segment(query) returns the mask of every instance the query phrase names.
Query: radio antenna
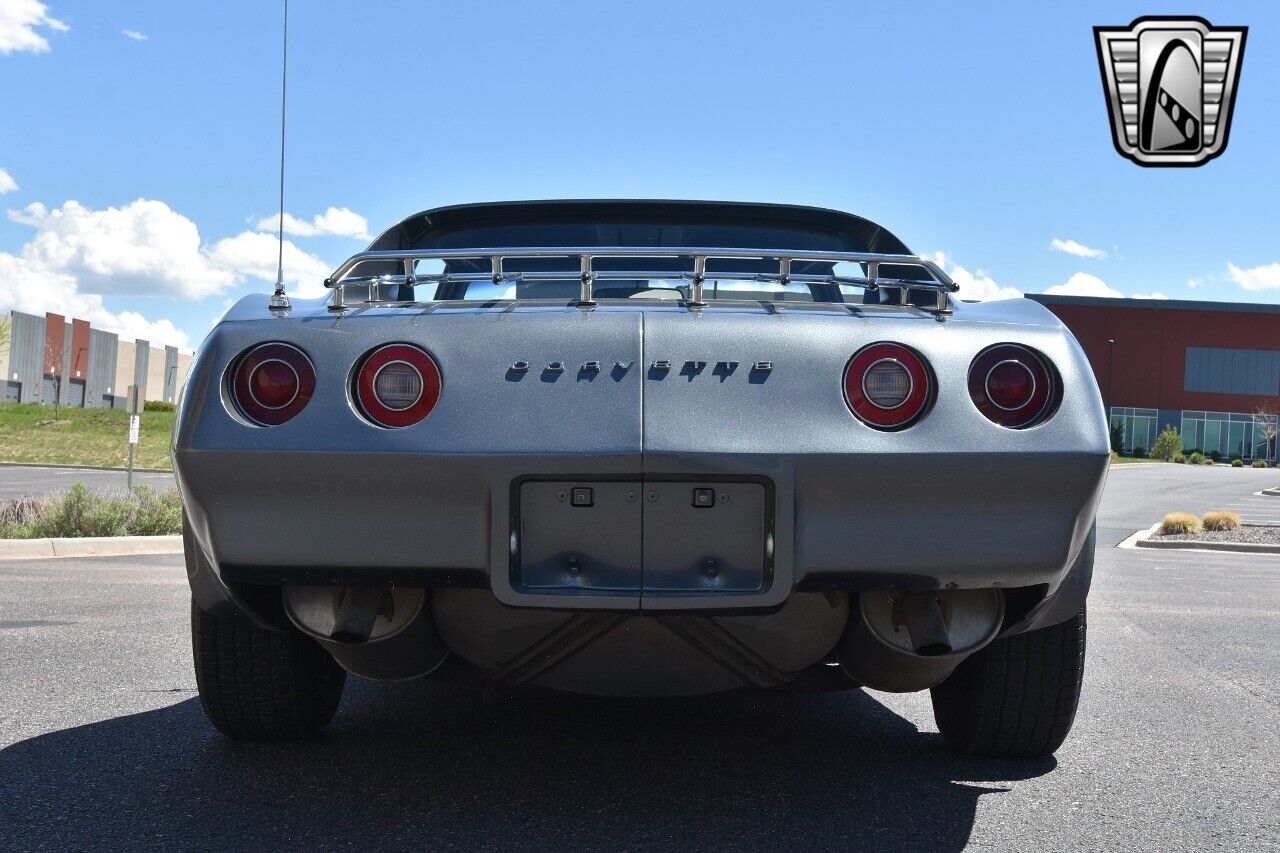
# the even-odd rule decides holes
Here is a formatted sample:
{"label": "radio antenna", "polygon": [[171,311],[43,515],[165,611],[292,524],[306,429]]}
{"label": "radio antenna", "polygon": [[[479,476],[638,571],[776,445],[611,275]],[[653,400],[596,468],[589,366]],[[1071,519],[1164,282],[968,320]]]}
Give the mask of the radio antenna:
{"label": "radio antenna", "polygon": [[285,181],[285,139],[286,117],[287,72],[288,18],[288,0],[283,0],[284,11],[283,26],[281,102],[280,121],[280,159],[279,182],[278,258],[277,278],[273,295],[269,303],[269,309],[285,310],[290,308],[290,302],[285,292],[283,273],[283,231],[285,208],[284,203]]}

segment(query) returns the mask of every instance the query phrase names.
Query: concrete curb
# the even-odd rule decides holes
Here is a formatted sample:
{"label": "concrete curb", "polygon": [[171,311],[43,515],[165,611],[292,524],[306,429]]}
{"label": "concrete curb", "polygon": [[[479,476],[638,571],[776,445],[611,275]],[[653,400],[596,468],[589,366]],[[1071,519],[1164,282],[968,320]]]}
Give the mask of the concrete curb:
{"label": "concrete curb", "polygon": [[1144,540],[1153,535],[1159,528],[1161,524],[1157,523],[1148,528],[1136,531],[1116,546],[1119,548],[1131,549],[1137,547],[1139,541]]}
{"label": "concrete curb", "polygon": [[178,554],[183,552],[182,536],[178,535],[165,536],[136,536],[21,539],[0,539],[0,561],[60,557],[88,557],[154,554]]}
{"label": "concrete curb", "polygon": [[1146,529],[1137,531],[1117,546],[1121,548],[1142,548],[1172,550],[1216,551],[1223,552],[1246,553],[1280,554],[1280,545],[1188,540],[1167,540],[1154,538],[1161,525],[1157,523]]}
{"label": "concrete curb", "polygon": [[[39,468],[46,468],[126,473],[128,468],[122,467],[117,467],[31,462],[18,462],[0,461],[0,467]],[[134,473],[148,473],[173,474],[173,469],[165,469],[134,467]]]}

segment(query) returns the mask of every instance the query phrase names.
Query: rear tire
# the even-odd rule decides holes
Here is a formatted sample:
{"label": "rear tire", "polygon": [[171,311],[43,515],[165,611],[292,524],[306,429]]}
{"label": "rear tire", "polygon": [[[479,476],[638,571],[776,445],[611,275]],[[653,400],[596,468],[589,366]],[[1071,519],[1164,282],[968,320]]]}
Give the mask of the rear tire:
{"label": "rear tire", "polygon": [[942,736],[956,749],[974,755],[1017,758],[1045,757],[1056,751],[1068,735],[1075,717],[1081,688],[1085,653],[1086,617],[1084,609],[1067,622],[997,640],[963,661],[953,674],[931,690],[935,719]]}
{"label": "rear tire", "polygon": [[333,717],[341,699],[346,673],[316,642],[297,631],[280,632],[266,630],[239,616],[213,616],[192,603],[192,633],[195,673],[201,702],[208,718],[221,733],[235,739],[295,739],[315,736]]}

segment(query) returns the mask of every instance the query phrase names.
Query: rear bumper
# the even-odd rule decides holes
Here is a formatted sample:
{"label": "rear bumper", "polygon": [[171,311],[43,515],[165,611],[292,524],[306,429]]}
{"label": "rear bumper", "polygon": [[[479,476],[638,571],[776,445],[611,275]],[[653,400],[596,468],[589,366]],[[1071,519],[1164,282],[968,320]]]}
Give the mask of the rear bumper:
{"label": "rear bumper", "polygon": [[[1107,457],[1089,453],[968,453],[760,455],[743,454],[527,456],[418,454],[375,452],[276,452],[179,449],[174,462],[192,531],[224,590],[228,581],[266,583],[355,583],[488,586],[502,603],[519,606],[650,611],[764,609],[779,606],[795,589],[960,588],[1045,586],[1048,593],[1058,588],[1085,546],[1106,474]],[[757,590],[639,591],[530,591],[512,573],[513,484],[523,477],[590,482],[709,481],[739,478],[767,482],[771,549],[768,581]]]}

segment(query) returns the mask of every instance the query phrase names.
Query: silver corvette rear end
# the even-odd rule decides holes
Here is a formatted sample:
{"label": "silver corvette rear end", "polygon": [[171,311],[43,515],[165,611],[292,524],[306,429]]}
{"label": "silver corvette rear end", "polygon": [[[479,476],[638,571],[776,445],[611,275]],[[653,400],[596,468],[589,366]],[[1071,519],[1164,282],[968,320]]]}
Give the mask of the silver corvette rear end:
{"label": "silver corvette rear end", "polygon": [[[831,223],[807,223],[810,243],[721,246],[624,242],[663,220],[700,223],[709,211],[650,203],[561,203],[470,212],[475,240],[504,215],[524,222],[633,216],[596,243],[495,249],[458,243],[446,210],[407,220],[334,274],[331,299],[269,310],[262,298],[243,301],[214,329],[199,352],[175,429],[174,458],[189,522],[189,566],[196,603],[205,614],[251,620],[260,631],[305,631],[350,671],[384,678],[425,674],[453,657],[491,678],[590,692],[662,695],[835,679],[902,691],[933,686],[993,640],[1064,623],[1082,610],[1092,564],[1091,529],[1110,450],[1099,394],[1079,345],[1046,310],[1031,301],[955,304],[946,274],[879,229],[849,247]],[[830,215],[858,228],[866,220],[806,209],[704,204],[721,217],[767,223]]]}

